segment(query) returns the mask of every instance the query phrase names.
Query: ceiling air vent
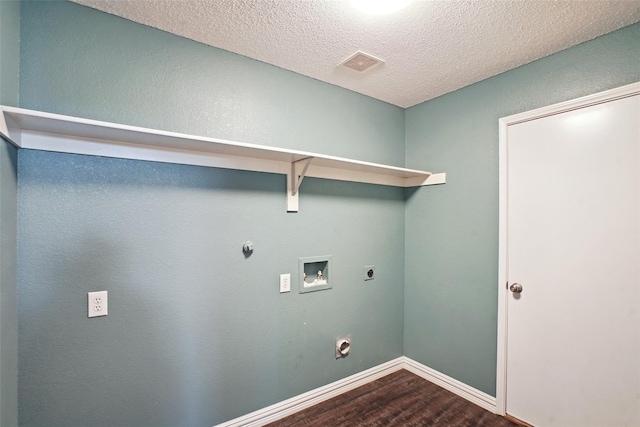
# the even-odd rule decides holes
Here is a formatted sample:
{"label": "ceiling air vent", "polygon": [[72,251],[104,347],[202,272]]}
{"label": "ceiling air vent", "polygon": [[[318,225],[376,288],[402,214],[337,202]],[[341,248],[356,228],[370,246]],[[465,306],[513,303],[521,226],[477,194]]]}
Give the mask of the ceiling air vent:
{"label": "ceiling air vent", "polygon": [[363,72],[379,64],[383,64],[384,60],[380,59],[368,54],[361,51],[360,50],[346,59],[337,66],[345,67],[358,72]]}

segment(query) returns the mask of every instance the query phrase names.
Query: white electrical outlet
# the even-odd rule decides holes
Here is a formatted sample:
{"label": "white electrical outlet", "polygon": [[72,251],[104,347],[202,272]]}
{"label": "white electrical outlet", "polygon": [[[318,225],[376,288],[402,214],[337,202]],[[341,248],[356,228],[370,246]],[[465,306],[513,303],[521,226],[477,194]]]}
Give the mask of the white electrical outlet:
{"label": "white electrical outlet", "polygon": [[291,286],[291,274],[281,274],[280,277],[280,293],[290,292]]}
{"label": "white electrical outlet", "polygon": [[104,316],[108,315],[108,300],[107,291],[101,291],[97,292],[88,292],[88,316],[89,318],[93,317]]}

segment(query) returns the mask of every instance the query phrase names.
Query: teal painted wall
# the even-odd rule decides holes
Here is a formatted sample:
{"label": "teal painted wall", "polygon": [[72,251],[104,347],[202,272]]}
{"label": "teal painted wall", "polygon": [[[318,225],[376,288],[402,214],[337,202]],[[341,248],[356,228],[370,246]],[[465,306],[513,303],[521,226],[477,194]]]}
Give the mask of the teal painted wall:
{"label": "teal painted wall", "polygon": [[406,162],[408,167],[447,172],[447,185],[416,192],[407,191],[406,222],[405,319],[405,355],[494,396],[495,394],[497,323],[498,257],[498,118],[632,83],[640,80],[640,24],[636,24],[406,110]]}
{"label": "teal painted wall", "polygon": [[[285,177],[278,175],[20,150],[19,157],[18,215],[19,351],[19,419],[22,426],[98,426],[208,426],[248,413],[403,355],[404,195],[402,189],[306,178],[301,188],[300,213],[285,213]],[[71,3],[34,2],[22,4],[20,107],[131,124],[398,164],[403,164],[404,111],[397,107],[273,67]],[[297,257],[331,254],[333,289],[309,294],[278,294],[278,274],[289,272],[297,282]],[[109,317],[92,319],[86,318],[86,291],[109,290]],[[353,353],[342,361],[334,358],[334,338],[346,334],[353,335]],[[377,277],[373,282],[363,282],[363,266],[375,264]],[[243,241],[255,241],[255,253],[246,260],[241,251]]]}
{"label": "teal painted wall", "polygon": [[[0,138],[0,425],[10,427],[17,425],[18,419],[17,387],[18,377],[18,325],[17,302],[17,149]],[[20,31],[20,3],[15,1],[0,1],[0,104],[18,106],[19,45]]]}
{"label": "teal painted wall", "polygon": [[20,2],[11,0],[2,0],[0,3],[0,105],[18,106],[19,55],[20,23]]}
{"label": "teal painted wall", "polygon": [[9,427],[18,425],[18,311],[17,296],[17,149],[12,145],[0,139],[0,425]]}
{"label": "teal painted wall", "polygon": [[[291,397],[402,355],[403,194],[396,189],[320,180],[305,180],[301,213],[292,216],[284,211],[281,176],[274,175],[49,153],[25,150],[19,152],[19,192],[20,424],[26,426],[83,426],[90,417],[94,426],[209,426]],[[333,254],[331,273],[334,289],[306,294],[278,294],[278,273],[290,272],[296,278],[298,256]],[[109,290],[109,317],[86,319],[86,291]],[[353,334],[353,352],[345,360],[335,360],[333,348],[336,336]],[[362,281],[364,264],[375,264],[379,275],[373,283]],[[241,252],[242,242],[249,238],[255,243],[255,253],[246,260]]]}

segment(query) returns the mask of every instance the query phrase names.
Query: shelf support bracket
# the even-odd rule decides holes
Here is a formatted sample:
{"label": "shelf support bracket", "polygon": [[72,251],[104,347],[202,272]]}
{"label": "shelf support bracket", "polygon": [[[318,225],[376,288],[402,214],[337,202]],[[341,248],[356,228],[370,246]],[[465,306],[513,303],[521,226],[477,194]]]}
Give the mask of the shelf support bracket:
{"label": "shelf support bracket", "polygon": [[21,134],[16,124],[0,109],[0,137],[18,148],[21,148]]}
{"label": "shelf support bracket", "polygon": [[[291,163],[291,170],[287,177],[287,212],[298,212],[299,190],[300,186],[314,157],[309,157]],[[302,170],[298,174],[299,164],[304,161],[305,162]]]}
{"label": "shelf support bracket", "polygon": [[298,176],[298,180],[293,180],[294,187],[292,189],[292,195],[296,195],[303,180],[305,176],[309,166],[313,158],[314,157],[310,157],[296,162],[292,162],[292,174],[296,174],[295,173],[296,164],[304,160],[305,160],[305,164],[302,171]]}

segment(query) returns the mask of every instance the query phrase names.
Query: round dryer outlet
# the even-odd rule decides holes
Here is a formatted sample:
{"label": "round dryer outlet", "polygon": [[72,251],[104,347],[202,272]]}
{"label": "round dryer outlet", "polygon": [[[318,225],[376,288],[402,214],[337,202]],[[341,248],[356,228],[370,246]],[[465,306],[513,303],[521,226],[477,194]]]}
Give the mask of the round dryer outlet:
{"label": "round dryer outlet", "polygon": [[375,276],[375,266],[371,265],[364,267],[364,279],[365,281],[369,280],[373,280]]}

